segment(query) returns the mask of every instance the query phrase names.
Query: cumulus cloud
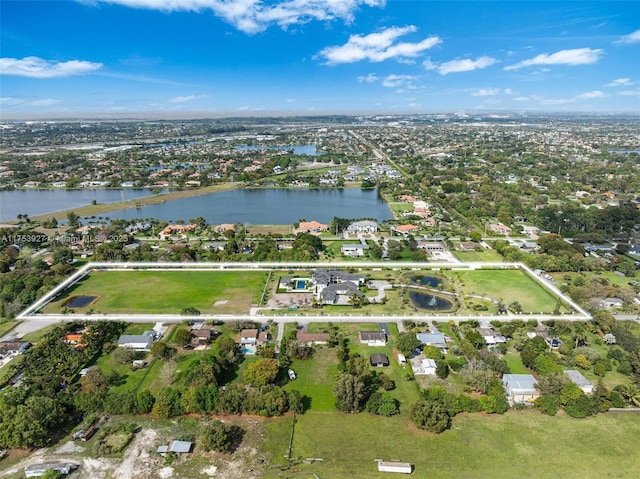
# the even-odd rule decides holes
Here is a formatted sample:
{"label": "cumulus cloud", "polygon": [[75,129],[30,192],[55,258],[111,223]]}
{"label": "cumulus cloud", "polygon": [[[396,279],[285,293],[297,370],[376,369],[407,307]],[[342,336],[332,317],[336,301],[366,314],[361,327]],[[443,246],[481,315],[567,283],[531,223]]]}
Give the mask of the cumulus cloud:
{"label": "cumulus cloud", "polygon": [[377,76],[377,75],[373,73],[370,73],[365,76],[360,76],[356,79],[360,83],[373,83],[379,80],[381,78]]}
{"label": "cumulus cloud", "polygon": [[430,36],[417,43],[401,42],[395,42],[399,37],[417,31],[417,27],[411,25],[404,27],[390,27],[380,31],[366,35],[351,35],[346,44],[338,46],[331,46],[325,48],[317,55],[326,59],[326,63],[332,65],[346,63],[352,63],[364,60],[368,60],[372,62],[380,62],[390,59],[400,60],[417,57],[423,52],[442,42],[438,36]]}
{"label": "cumulus cloud", "polygon": [[77,0],[86,3],[103,3],[116,4],[133,8],[160,10],[165,12],[182,11],[200,12],[205,10],[209,10],[219,17],[239,30],[251,34],[263,31],[273,24],[286,28],[292,25],[303,24],[314,20],[325,21],[341,19],[347,22],[353,21],[354,14],[361,6],[378,7],[384,6],[386,0],[287,0],[273,1],[251,0]]}
{"label": "cumulus cloud", "polygon": [[598,62],[602,54],[603,50],[599,49],[584,48],[576,49],[562,50],[552,54],[544,53],[533,58],[522,61],[513,65],[507,66],[503,69],[509,71],[531,66],[544,65],[567,65],[571,66],[588,64],[592,64]]}
{"label": "cumulus cloud", "polygon": [[402,75],[392,74],[385,77],[382,82],[382,86],[391,88],[398,87],[412,81],[416,79],[416,77],[409,75]]}
{"label": "cumulus cloud", "polygon": [[492,96],[499,95],[502,91],[498,88],[483,88],[485,89],[480,89],[472,93],[471,92],[471,96],[479,96],[477,97]]}
{"label": "cumulus cloud", "polygon": [[605,85],[607,87],[619,87],[630,86],[634,84],[634,82],[632,82],[630,78],[619,78]]}
{"label": "cumulus cloud", "polygon": [[577,99],[584,99],[605,98],[609,96],[611,96],[599,90],[595,90],[593,91],[587,92],[577,95],[576,96]]}
{"label": "cumulus cloud", "polygon": [[454,73],[471,71],[488,67],[498,62],[496,59],[487,56],[483,56],[474,60],[470,59],[458,59],[440,63],[435,63],[428,59],[422,65],[428,70],[434,70],[442,75],[446,75],[450,73]]}
{"label": "cumulus cloud", "polygon": [[181,96],[175,97],[169,100],[172,103],[183,103],[201,99],[209,98],[211,96],[207,95],[189,95],[185,96]]}
{"label": "cumulus cloud", "polygon": [[640,29],[639,29],[627,35],[623,36],[613,43],[620,44],[628,44],[639,43],[640,41]]}
{"label": "cumulus cloud", "polygon": [[622,91],[618,92],[619,95],[626,96],[639,96],[640,98],[640,90],[624,90],[626,91]]}
{"label": "cumulus cloud", "polygon": [[74,60],[63,62],[48,61],[38,57],[30,56],[22,59],[10,58],[0,58],[0,75],[8,75],[19,76],[43,79],[46,78],[63,77],[86,74],[100,69],[104,64],[86,61]]}

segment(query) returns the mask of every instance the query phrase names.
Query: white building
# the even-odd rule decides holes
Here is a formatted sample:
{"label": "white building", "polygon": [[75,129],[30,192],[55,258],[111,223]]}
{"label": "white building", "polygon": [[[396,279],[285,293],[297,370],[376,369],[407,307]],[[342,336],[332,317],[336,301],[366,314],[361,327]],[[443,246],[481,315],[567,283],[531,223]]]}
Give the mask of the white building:
{"label": "white building", "polygon": [[347,228],[347,232],[352,234],[363,233],[374,233],[378,231],[378,226],[377,222],[368,220],[364,220],[360,221],[357,221],[350,224]]}

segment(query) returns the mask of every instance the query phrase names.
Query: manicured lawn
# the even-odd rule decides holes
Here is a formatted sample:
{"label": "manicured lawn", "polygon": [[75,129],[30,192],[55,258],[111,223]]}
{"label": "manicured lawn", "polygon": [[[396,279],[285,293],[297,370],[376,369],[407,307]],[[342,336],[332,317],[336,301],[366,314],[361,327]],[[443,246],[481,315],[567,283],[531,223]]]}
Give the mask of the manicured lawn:
{"label": "manicured lawn", "polygon": [[474,251],[455,251],[454,255],[464,262],[503,262],[504,259],[499,253],[492,249],[488,250],[484,249],[480,252]]}
{"label": "manicured lawn", "polygon": [[[297,477],[311,477],[312,472],[324,479],[352,477],[383,478],[389,474],[377,472],[375,459],[396,459],[412,463],[415,467],[414,476],[427,478],[476,478],[511,479],[515,477],[557,478],[614,477],[640,477],[640,462],[637,458],[636,440],[640,432],[640,415],[608,413],[580,420],[564,416],[548,417],[534,410],[510,411],[504,415],[464,414],[455,418],[451,429],[440,435],[435,435],[413,428],[406,413],[389,419],[366,414],[347,415],[336,412],[309,411],[297,420],[293,444],[293,457],[325,459],[310,465],[296,464],[294,468],[303,470]],[[266,447],[272,454],[274,464],[283,464],[291,429],[291,417],[267,422],[266,426],[269,436]],[[291,477],[271,467],[266,474],[268,478]]]}
{"label": "manicured lawn", "polygon": [[[95,271],[68,292],[65,296],[50,304],[45,309],[46,314],[60,311],[65,300],[74,295],[96,295],[100,297],[90,307],[99,313],[179,313],[183,308],[193,307],[204,313],[232,313],[247,312],[252,304],[257,304],[262,293],[268,272],[221,271]],[[218,306],[213,305],[220,300]],[[78,308],[80,312],[84,309]]]}
{"label": "manicured lawn", "polygon": [[531,371],[527,369],[522,362],[519,352],[511,351],[503,356],[503,359],[506,361],[509,368],[509,374],[531,374]]}
{"label": "manicured lawn", "polygon": [[293,360],[291,367],[296,373],[297,377],[294,381],[289,381],[283,388],[288,391],[295,389],[299,391],[302,395],[310,398],[310,408],[314,411],[331,411],[335,410],[335,399],[333,393],[333,387],[338,371],[337,366],[338,362],[334,350],[324,346],[317,346],[312,358],[308,360]]}
{"label": "manicured lawn", "polygon": [[506,270],[491,270],[457,271],[453,273],[462,280],[464,293],[467,294],[487,296],[496,300],[501,300],[507,305],[517,300],[522,307],[522,312],[545,313],[552,313],[556,306],[557,299],[549,292],[531,278],[524,272],[520,270],[504,269]]}

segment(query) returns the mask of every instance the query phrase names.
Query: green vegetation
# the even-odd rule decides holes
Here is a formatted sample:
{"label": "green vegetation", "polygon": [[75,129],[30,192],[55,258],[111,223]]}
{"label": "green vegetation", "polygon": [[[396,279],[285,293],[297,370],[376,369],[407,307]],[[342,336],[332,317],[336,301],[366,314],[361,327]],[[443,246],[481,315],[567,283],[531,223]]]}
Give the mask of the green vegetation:
{"label": "green vegetation", "polygon": [[186,307],[192,307],[206,313],[221,313],[246,312],[252,304],[257,304],[267,277],[267,272],[221,271],[217,272],[197,271],[94,271],[77,285],[69,290],[65,296],[47,306],[44,313],[60,312],[62,303],[72,295],[92,294],[100,296],[98,300],[92,304],[92,308],[103,313],[124,313],[143,312],[155,314],[168,313],[178,314]]}
{"label": "green vegetation", "polygon": [[[518,474],[533,475],[537,478],[634,477],[640,475],[640,462],[629,459],[635,457],[635,439],[640,433],[640,416],[633,414],[609,414],[590,417],[579,421],[566,416],[550,417],[531,410],[488,416],[476,414],[460,415],[454,418],[452,428],[440,435],[420,431],[409,425],[407,413],[387,418],[366,414],[350,415],[334,412],[310,411],[297,419],[293,448],[293,457],[317,457],[325,460],[311,465],[296,464],[296,468],[328,479],[350,477],[385,478],[388,474],[378,473],[374,459],[399,459],[414,464],[416,476],[434,478],[467,477],[509,479]],[[270,435],[266,447],[272,455],[274,464],[282,464],[282,456],[285,452],[291,428],[290,420],[278,419],[265,424]],[[266,478],[282,477],[272,469],[267,473]],[[551,440],[549,431],[562,440]]]}
{"label": "green vegetation", "polygon": [[524,271],[513,269],[495,270],[484,269],[471,271],[457,271],[452,273],[461,280],[464,292],[467,294],[487,296],[495,300],[500,300],[507,305],[515,301],[520,303],[523,312],[537,312],[552,313],[556,307],[557,299],[547,290],[527,275]]}

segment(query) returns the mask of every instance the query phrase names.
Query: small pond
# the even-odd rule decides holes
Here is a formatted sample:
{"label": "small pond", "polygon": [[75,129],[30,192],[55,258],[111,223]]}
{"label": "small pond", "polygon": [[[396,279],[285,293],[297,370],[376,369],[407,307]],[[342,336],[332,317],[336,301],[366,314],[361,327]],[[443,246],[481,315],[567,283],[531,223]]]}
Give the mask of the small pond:
{"label": "small pond", "polygon": [[455,303],[443,297],[427,293],[416,291],[409,291],[409,297],[413,305],[420,309],[424,309],[432,311],[447,311],[453,309]]}
{"label": "small pond", "polygon": [[69,308],[84,308],[88,306],[96,300],[99,296],[87,295],[80,295],[72,297],[62,305]]}
{"label": "small pond", "polygon": [[444,283],[443,282],[442,279],[436,277],[428,276],[412,276],[410,279],[411,283],[419,285],[433,288],[437,288]]}

